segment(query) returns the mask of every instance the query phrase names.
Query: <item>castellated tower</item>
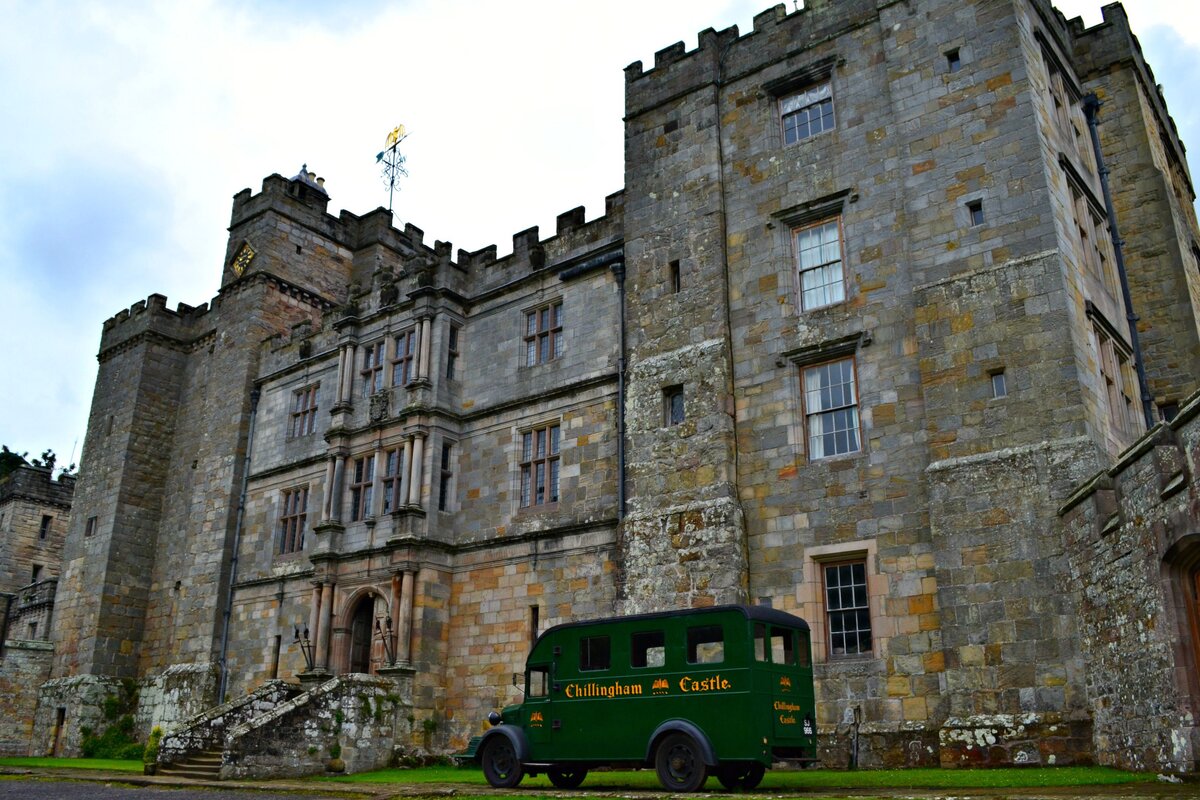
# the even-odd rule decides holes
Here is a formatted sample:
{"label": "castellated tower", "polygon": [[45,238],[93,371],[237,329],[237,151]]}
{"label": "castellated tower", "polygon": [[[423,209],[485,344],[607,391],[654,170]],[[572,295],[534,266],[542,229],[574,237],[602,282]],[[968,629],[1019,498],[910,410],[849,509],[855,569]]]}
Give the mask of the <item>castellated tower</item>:
{"label": "castellated tower", "polygon": [[[149,708],[154,694],[143,689],[143,712],[168,723],[214,704],[217,694],[223,611],[228,596],[239,495],[244,484],[246,444],[253,407],[252,391],[259,366],[260,342],[302,323],[319,324],[323,311],[344,300],[350,267],[327,232],[315,225],[328,204],[324,190],[303,175],[291,181],[273,175],[258,196],[245,192],[236,196],[221,290],[210,306],[167,308],[165,297],[157,294],[106,321],[98,356],[100,366],[81,463],[81,475],[63,562],[53,679],[43,690],[43,711],[63,706],[89,707],[75,695],[97,685],[104,692],[115,679],[162,675],[169,666],[181,701],[163,714]],[[252,255],[245,242],[255,241]]]}

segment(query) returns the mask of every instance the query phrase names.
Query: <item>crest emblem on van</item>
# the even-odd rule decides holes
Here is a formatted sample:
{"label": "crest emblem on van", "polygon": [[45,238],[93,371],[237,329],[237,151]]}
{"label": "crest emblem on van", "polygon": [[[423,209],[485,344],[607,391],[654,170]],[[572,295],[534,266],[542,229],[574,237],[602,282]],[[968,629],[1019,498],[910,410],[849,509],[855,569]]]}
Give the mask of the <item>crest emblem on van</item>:
{"label": "crest emblem on van", "polygon": [[652,694],[665,694],[669,693],[669,681],[664,678],[654,679],[652,686]]}
{"label": "crest emblem on van", "polygon": [[787,676],[781,676],[779,683],[780,688],[790,690],[792,687],[791,679]]}
{"label": "crest emblem on van", "polygon": [[539,711],[535,711],[531,713],[529,722],[531,726],[537,727],[541,727],[544,721],[543,713]]}

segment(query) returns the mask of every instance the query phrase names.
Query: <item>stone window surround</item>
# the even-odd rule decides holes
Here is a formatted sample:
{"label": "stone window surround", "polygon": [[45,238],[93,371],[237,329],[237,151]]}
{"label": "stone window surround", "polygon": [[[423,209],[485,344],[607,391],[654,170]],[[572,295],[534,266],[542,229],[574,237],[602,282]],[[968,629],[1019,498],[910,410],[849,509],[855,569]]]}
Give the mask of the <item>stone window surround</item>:
{"label": "stone window surround", "polygon": [[663,427],[672,427],[683,423],[686,417],[684,388],[683,384],[668,385],[662,389],[663,409]]}
{"label": "stone window surround", "polygon": [[[1076,226],[1075,237],[1081,248],[1079,266],[1090,271],[1097,277],[1113,299],[1119,297],[1120,291],[1115,270],[1115,258],[1108,229],[1108,217],[1105,207],[1095,193],[1085,177],[1079,173],[1066,154],[1059,152],[1058,161],[1066,177],[1071,198],[1071,214]],[[1086,219],[1080,219],[1081,214],[1085,215]]]}
{"label": "stone window surround", "polygon": [[[878,573],[876,556],[877,548],[876,540],[872,538],[843,543],[805,547],[801,578],[796,589],[796,600],[799,613],[810,625],[813,655],[813,663],[836,662],[840,663],[887,657],[887,642],[893,633],[891,621],[884,615],[889,583],[887,576]],[[860,654],[831,657],[829,653],[829,633],[824,594],[823,568],[827,563],[861,561],[865,564],[868,600],[872,632],[872,652]]]}
{"label": "stone window surround", "polygon": [[[846,253],[846,235],[844,220],[847,206],[858,201],[860,195],[852,188],[848,188],[772,212],[770,217],[788,230],[788,244],[780,250],[791,254],[787,268],[791,274],[791,282],[794,286],[796,308],[800,314],[805,311],[823,309],[846,302],[849,298],[849,289]],[[805,309],[802,297],[803,291],[799,267],[800,257],[796,247],[796,237],[800,230],[830,221],[835,218],[839,221],[839,242],[841,250],[842,299],[832,304]],[[767,227],[774,227],[775,222],[769,222]]]}
{"label": "stone window surround", "polygon": [[[816,343],[782,353],[776,359],[776,367],[790,367],[789,382],[793,385],[794,407],[800,410],[793,428],[794,433],[790,441],[808,461],[827,461],[837,458],[860,458],[868,452],[863,419],[863,395],[860,382],[857,377],[857,364],[860,350],[872,344],[873,340],[872,334],[864,329],[841,337]],[[807,423],[804,412],[804,397],[803,372],[805,368],[842,359],[848,357],[854,358],[859,430],[859,450],[835,456],[826,456],[819,459],[809,459]]]}
{"label": "stone window surround", "polygon": [[[796,268],[798,299],[797,307],[803,312],[824,308],[846,302],[845,239],[841,214],[817,220],[793,229],[791,239],[793,245]],[[802,253],[814,249],[813,247],[801,248],[801,234],[836,224],[836,241],[838,249],[838,256],[836,260],[822,261],[814,266],[804,267]],[[837,279],[822,285],[826,297],[832,295],[833,299],[811,305],[805,303],[806,292],[814,290],[805,286],[805,275],[820,273],[831,268],[835,263],[837,267]]]}
{"label": "stone window surround", "polygon": [[[826,56],[776,79],[765,82],[761,87],[766,96],[770,97],[772,102],[771,106],[778,121],[777,124],[780,146],[791,146],[785,144],[784,123],[782,108],[783,101],[789,97],[820,84],[825,83],[829,85],[830,101],[833,102],[836,94],[834,90],[833,73],[835,68],[844,64],[845,60],[835,54]],[[809,135],[790,144],[795,144],[815,138]],[[836,102],[835,105],[835,121],[830,130],[836,129]]]}
{"label": "stone window surround", "polygon": [[1138,412],[1138,391],[1131,346],[1091,301],[1085,301],[1085,314],[1092,321],[1091,340],[1095,347],[1096,367],[1100,382],[1105,406],[1108,411],[1108,421],[1119,435],[1131,441],[1142,433],[1141,416]]}
{"label": "stone window surround", "polygon": [[447,331],[447,351],[445,377],[449,380],[457,380],[457,364],[461,354],[462,326],[454,322],[450,322]]}

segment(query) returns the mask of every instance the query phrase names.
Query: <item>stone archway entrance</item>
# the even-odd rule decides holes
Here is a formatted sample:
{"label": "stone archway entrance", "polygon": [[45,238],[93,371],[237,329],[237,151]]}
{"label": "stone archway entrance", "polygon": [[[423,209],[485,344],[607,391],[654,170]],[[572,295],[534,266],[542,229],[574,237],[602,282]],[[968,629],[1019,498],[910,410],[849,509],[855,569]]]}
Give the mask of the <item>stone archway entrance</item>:
{"label": "stone archway entrance", "polygon": [[368,595],[360,600],[355,609],[351,622],[349,657],[348,671],[352,673],[370,673],[372,656],[374,612],[374,598]]}

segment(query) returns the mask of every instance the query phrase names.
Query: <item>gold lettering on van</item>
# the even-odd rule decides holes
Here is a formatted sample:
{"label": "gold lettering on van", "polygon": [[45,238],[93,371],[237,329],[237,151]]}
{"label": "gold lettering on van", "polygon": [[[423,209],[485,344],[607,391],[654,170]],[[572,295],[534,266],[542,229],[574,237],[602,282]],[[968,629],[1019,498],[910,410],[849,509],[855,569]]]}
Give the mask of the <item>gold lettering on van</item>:
{"label": "gold lettering on van", "polygon": [[695,679],[689,676],[684,676],[680,679],[679,684],[680,691],[684,693],[709,692],[716,691],[728,691],[731,687],[731,683],[726,679],[722,677],[718,674],[704,679]]}
{"label": "gold lettering on van", "polygon": [[617,682],[610,684],[601,684],[594,682],[588,682],[583,684],[573,683],[568,683],[565,688],[565,694],[568,699],[593,698],[604,698],[611,699],[616,697],[633,696],[639,696],[643,694],[643,686],[639,683],[624,684]]}

